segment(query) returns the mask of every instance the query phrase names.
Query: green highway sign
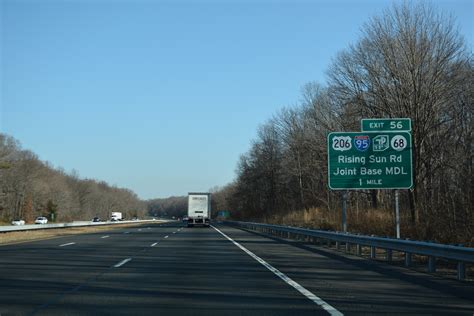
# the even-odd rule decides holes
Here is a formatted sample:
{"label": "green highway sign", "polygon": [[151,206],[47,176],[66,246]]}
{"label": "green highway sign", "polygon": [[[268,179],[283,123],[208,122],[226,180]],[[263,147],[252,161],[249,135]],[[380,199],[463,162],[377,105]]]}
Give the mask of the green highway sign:
{"label": "green highway sign", "polygon": [[334,132],[329,134],[327,139],[328,145],[328,173],[329,187],[334,190],[357,189],[408,189],[413,186],[412,169],[412,141],[410,132],[402,131],[398,132]]}
{"label": "green highway sign", "polygon": [[361,130],[366,132],[371,131],[411,131],[411,118],[391,118],[389,119],[377,118],[375,119],[361,119]]}

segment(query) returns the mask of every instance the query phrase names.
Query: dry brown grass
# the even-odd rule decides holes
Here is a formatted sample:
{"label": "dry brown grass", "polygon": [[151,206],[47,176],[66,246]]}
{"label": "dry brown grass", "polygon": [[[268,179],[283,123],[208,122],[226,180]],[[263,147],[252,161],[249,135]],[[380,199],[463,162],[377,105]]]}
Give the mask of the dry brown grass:
{"label": "dry brown grass", "polygon": [[13,232],[0,233],[0,245],[13,244],[26,242],[38,240],[42,240],[60,237],[70,235],[108,231],[114,229],[118,227],[125,227],[136,226],[141,223],[128,223],[126,224],[119,224],[99,226],[83,227],[64,228],[52,229],[36,230]]}
{"label": "dry brown grass", "polygon": [[[338,231],[342,231],[342,222],[341,209],[337,209],[330,211],[326,209],[312,208],[308,210],[293,211],[271,215],[263,219],[265,223],[293,226],[324,230]],[[386,237],[396,237],[395,219],[394,212],[390,210],[377,209],[357,210],[352,209],[347,211],[347,222],[348,232]],[[454,237],[441,230],[436,230],[427,223],[418,223],[414,226],[410,223],[409,214],[401,213],[400,223],[401,238],[408,238],[414,240],[432,240],[440,243],[451,244],[462,244],[467,247],[474,247],[474,236],[470,236],[466,238],[462,236]]]}
{"label": "dry brown grass", "polygon": [[[267,218],[266,221],[269,223],[326,230],[342,231],[342,218],[340,209],[331,211],[324,209],[312,208],[308,210],[293,211],[283,214],[277,214]],[[354,233],[359,233],[368,235],[391,236],[395,236],[395,229],[393,215],[391,211],[369,209],[362,211],[354,211],[348,210],[347,215],[347,219],[348,231]],[[405,222],[404,218],[401,223]]]}

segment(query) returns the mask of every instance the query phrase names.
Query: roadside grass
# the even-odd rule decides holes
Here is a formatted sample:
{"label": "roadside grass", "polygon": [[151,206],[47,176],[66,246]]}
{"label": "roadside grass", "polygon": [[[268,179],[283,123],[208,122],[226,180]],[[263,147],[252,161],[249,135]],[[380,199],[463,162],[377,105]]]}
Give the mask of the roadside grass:
{"label": "roadside grass", "polygon": [[[267,223],[292,226],[323,230],[342,231],[342,217],[340,208],[331,210],[324,208],[311,208],[307,210],[291,211],[284,213],[278,213],[267,216],[262,220]],[[362,210],[354,209],[349,209],[347,212],[347,228],[348,232],[358,234],[395,238],[396,234],[395,214],[393,210],[375,209],[366,209]],[[448,233],[446,229],[435,228],[441,225],[439,224],[417,223],[416,227],[411,224],[409,213],[403,212],[400,215],[400,235],[402,239],[408,238],[412,240],[420,240],[433,241],[448,244],[461,244],[467,247],[474,247],[474,236],[463,238],[462,236],[454,237]]]}
{"label": "roadside grass", "polygon": [[38,240],[42,240],[60,237],[64,236],[88,233],[107,231],[114,229],[118,227],[132,227],[138,225],[142,223],[128,223],[126,224],[119,224],[99,226],[85,227],[59,228],[39,230],[27,231],[19,231],[0,233],[0,245],[6,245],[27,242]]}
{"label": "roadside grass", "polygon": [[[335,231],[342,231],[342,216],[340,210],[330,211],[326,209],[314,208],[307,209],[309,210],[293,211],[282,214],[276,214],[266,218],[266,222],[276,224]],[[385,211],[369,209],[362,211],[347,211],[347,219],[348,231],[355,233],[359,233],[367,235],[390,236],[394,236],[395,234],[393,215],[390,211]]]}

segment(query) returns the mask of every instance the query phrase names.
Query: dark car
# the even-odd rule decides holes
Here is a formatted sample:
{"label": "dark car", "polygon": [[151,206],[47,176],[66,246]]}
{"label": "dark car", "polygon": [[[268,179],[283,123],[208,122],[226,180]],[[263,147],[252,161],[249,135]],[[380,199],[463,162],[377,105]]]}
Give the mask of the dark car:
{"label": "dark car", "polygon": [[98,217],[94,217],[92,220],[92,222],[101,222],[101,219]]}

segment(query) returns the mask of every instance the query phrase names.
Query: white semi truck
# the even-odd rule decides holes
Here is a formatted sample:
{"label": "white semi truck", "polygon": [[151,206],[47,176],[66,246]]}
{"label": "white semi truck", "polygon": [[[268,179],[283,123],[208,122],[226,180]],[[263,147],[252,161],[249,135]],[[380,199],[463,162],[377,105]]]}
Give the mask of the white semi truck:
{"label": "white semi truck", "polygon": [[192,227],[196,225],[208,226],[210,225],[211,211],[211,193],[188,193],[188,219],[187,226]]}

